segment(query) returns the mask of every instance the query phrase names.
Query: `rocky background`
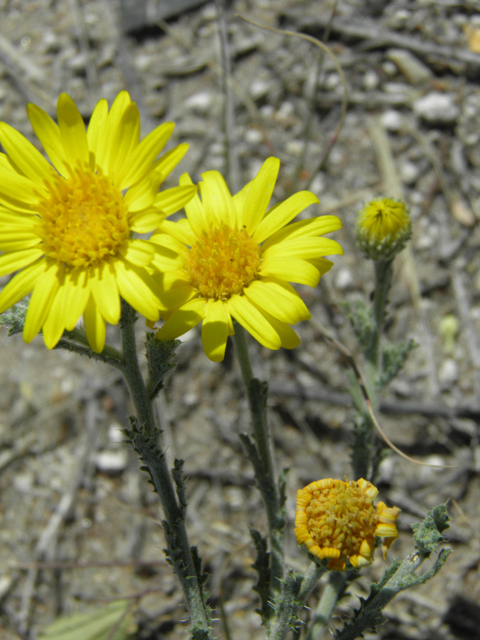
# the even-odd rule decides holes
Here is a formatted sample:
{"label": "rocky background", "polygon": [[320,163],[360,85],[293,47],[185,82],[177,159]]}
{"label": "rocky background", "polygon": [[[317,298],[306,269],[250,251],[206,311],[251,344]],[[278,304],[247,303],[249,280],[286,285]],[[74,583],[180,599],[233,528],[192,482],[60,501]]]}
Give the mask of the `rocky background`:
{"label": "rocky background", "polygon": [[[381,465],[381,499],[401,507],[400,536],[389,555],[402,558],[412,551],[411,524],[422,518],[430,507],[448,500],[452,522],[448,543],[455,551],[438,577],[423,588],[404,592],[386,610],[387,623],[370,639],[444,640],[480,638],[480,513],[479,508],[480,332],[480,6],[478,0],[338,0],[235,0],[226,7],[236,125],[230,132],[238,160],[239,185],[252,178],[265,158],[273,154],[283,161],[275,200],[307,186],[321,199],[321,205],[307,214],[334,213],[342,218],[344,230],[334,236],[346,250],[316,291],[300,288],[315,320],[300,325],[302,345],[294,351],[271,352],[252,346],[256,374],[271,381],[270,416],[279,467],[288,467],[288,518],[293,523],[296,490],[319,478],[348,476],[352,423],[344,357],[322,339],[323,325],[358,356],[353,333],[339,305],[371,296],[374,271],[355,246],[353,221],[360,206],[374,197],[403,195],[416,225],[409,248],[397,259],[388,326],[390,340],[415,339],[419,345],[382,402],[379,419],[386,433],[405,453],[430,464],[452,465],[442,470],[416,465],[393,454]],[[40,337],[29,345],[0,328],[0,637],[32,639],[60,614],[91,611],[124,596],[131,599],[136,638],[147,640],[186,638],[187,628],[179,585],[165,562],[158,504],[132,452],[124,447],[121,429],[131,408],[126,388],[116,372],[72,354],[46,350]],[[97,100],[127,89],[140,107],[144,135],[161,121],[176,121],[173,143],[190,142],[190,150],[170,185],[187,169],[196,181],[205,169],[225,170],[224,102],[216,3],[187,0],[0,0],[0,117],[34,141],[25,108],[32,101],[54,115],[58,93],[69,92],[87,121]],[[248,428],[247,409],[231,350],[223,364],[211,364],[202,351],[199,331],[192,331],[178,350],[178,368],[157,402],[169,458],[184,457],[188,478],[190,535],[205,560],[217,635],[226,637],[220,617],[227,615],[234,640],[264,638],[256,608],[249,527],[266,530],[262,507],[236,434]],[[237,13],[268,26],[306,33],[327,41],[342,67],[348,87],[347,115],[337,138],[344,88],[333,60],[306,41],[261,30],[239,19]],[[332,629],[368,594],[369,581],[382,577],[385,565],[379,556],[338,608]],[[309,560],[298,551],[291,526],[287,536],[288,565],[304,571]],[[145,328],[138,322],[138,341],[144,340]],[[118,341],[117,328],[112,328],[108,339]],[[312,608],[322,589],[321,583],[310,602]]]}

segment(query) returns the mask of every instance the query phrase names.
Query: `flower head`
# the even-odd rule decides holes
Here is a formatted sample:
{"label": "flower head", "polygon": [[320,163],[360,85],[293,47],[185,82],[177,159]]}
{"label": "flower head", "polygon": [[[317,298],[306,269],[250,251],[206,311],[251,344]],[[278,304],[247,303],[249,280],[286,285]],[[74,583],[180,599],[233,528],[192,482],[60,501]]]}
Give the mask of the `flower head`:
{"label": "flower head", "polygon": [[361,249],[367,257],[377,260],[389,260],[402,250],[411,235],[412,223],[404,202],[385,199],[374,200],[367,204],[357,217],[357,238]]}
{"label": "flower head", "polygon": [[[160,314],[167,320],[156,336],[163,340],[175,339],[202,321],[202,341],[207,356],[215,362],[223,359],[228,336],[234,333],[232,317],[263,345],[271,349],[296,347],[301,341],[289,325],[310,318],[310,313],[289,281],[316,287],[320,278],[333,264],[323,256],[343,253],[337,241],[319,237],[342,227],[336,216],[321,216],[289,224],[302,210],[319,200],[311,193],[303,190],[267,211],[281,162],[275,158],[268,158],[254,180],[232,197],[220,173],[216,171],[205,172],[199,185],[201,198],[196,195],[185,207],[187,218],[176,222],[166,221],[150,239],[180,256],[182,263],[179,268],[164,274],[162,284],[165,293],[162,299],[166,310]],[[183,186],[192,183],[185,174],[180,181]]]}
{"label": "flower head", "polygon": [[320,559],[329,559],[328,568],[344,571],[347,559],[357,569],[372,563],[376,537],[383,537],[383,553],[384,559],[391,544],[398,536],[396,521],[400,512],[397,507],[388,508],[382,501],[373,506],[373,500],[379,492],[369,481],[361,479],[356,482],[331,479],[324,479],[312,483],[297,492],[297,508],[295,522],[295,533],[298,543],[305,545],[309,552]]}
{"label": "flower head", "polygon": [[0,294],[0,314],[32,291],[24,329],[24,339],[29,343],[41,329],[48,349],[56,345],[65,329],[72,330],[82,314],[90,346],[99,353],[104,348],[106,323],[117,324],[120,316],[120,296],[150,321],[157,320],[160,306],[158,286],[145,267],[154,267],[160,258],[163,265],[169,259],[158,245],[132,237],[132,232],[147,233],[159,227],[165,216],[181,208],[197,189],[188,184],[158,193],[159,185],[183,157],[189,145],[181,145],[157,159],[173,131],[174,123],[160,125],[140,142],[140,118],[138,109],[126,92],[120,92],[109,111],[106,100],[100,100],[93,113],[87,131],[77,107],[68,95],[62,93],[57,104],[58,126],[43,110],[32,104],[28,107],[29,119],[52,164],[25,138],[6,123],[0,123],[0,141],[7,153],[0,155],[0,253],[0,276],[19,271]]}

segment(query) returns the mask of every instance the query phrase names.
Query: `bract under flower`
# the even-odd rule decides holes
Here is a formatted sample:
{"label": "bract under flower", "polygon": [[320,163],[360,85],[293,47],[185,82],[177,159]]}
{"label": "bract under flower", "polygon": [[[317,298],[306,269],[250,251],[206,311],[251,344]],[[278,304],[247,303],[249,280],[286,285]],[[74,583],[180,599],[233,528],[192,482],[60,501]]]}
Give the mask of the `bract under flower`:
{"label": "bract under flower", "polygon": [[[201,198],[197,194],[185,207],[187,218],[176,222],[166,221],[152,237],[151,241],[169,250],[182,261],[180,267],[161,276],[164,309],[161,313],[166,322],[156,335],[161,340],[175,339],[202,321],[202,341],[207,356],[215,362],[223,359],[228,336],[234,333],[232,317],[266,348],[295,348],[301,341],[290,326],[310,317],[310,313],[290,282],[316,287],[321,276],[333,266],[324,256],[343,253],[336,241],[321,236],[341,228],[341,221],[335,216],[321,216],[289,224],[302,210],[319,201],[312,193],[303,190],[268,210],[280,163],[277,158],[268,158],[254,180],[232,197],[220,173],[212,170],[203,174],[199,186]],[[185,174],[180,181],[181,185],[193,184]],[[160,267],[168,271],[167,263]]]}
{"label": "bract under flower", "polygon": [[354,567],[359,568],[371,564],[375,545],[375,537],[383,537],[383,552],[384,558],[389,547],[399,535],[395,523],[401,510],[396,507],[388,508],[383,501],[373,506],[373,500],[379,492],[369,481],[361,479],[356,482],[331,479],[324,479],[312,483],[297,492],[297,508],[295,522],[295,533],[298,544],[303,545],[318,559],[329,559],[328,568],[344,571],[347,559]]}
{"label": "bract under flower", "polygon": [[[72,330],[82,314],[89,343],[97,353],[104,349],[106,322],[117,324],[120,316],[120,296],[152,322],[158,319],[160,289],[157,282],[146,270],[146,266],[155,267],[156,261],[168,262],[169,257],[160,245],[132,237],[132,232],[147,233],[159,227],[166,216],[182,208],[197,190],[193,185],[184,185],[158,193],[161,183],[187,152],[188,145],[180,145],[157,159],[173,131],[174,123],[160,125],[140,142],[140,117],[138,109],[126,92],[120,92],[109,110],[106,100],[100,100],[93,111],[87,132],[82,118],[72,99],[66,94],[60,95],[57,106],[58,125],[40,108],[32,104],[27,108],[30,122],[52,164],[25,138],[6,123],[0,123],[0,141],[6,151],[0,158],[0,276],[19,271],[0,294],[0,314],[32,291],[24,329],[24,339],[29,343],[41,329],[47,348],[54,348],[65,330]],[[172,259],[171,268],[179,264],[179,259]]]}

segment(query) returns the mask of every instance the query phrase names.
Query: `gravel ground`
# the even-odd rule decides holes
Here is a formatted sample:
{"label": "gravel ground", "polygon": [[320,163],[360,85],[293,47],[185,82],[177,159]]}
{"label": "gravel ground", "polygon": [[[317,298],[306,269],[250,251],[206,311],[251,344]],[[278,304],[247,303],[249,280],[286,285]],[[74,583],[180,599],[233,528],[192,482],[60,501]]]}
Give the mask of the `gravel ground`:
{"label": "gravel ground", "polygon": [[[227,7],[236,125],[231,131],[237,156],[239,185],[252,178],[265,158],[273,154],[283,161],[275,200],[307,186],[321,199],[320,212],[340,215],[345,229],[334,236],[346,250],[316,291],[301,290],[316,320],[331,327],[353,354],[358,354],[353,334],[337,303],[370,297],[374,273],[354,245],[355,214],[365,201],[383,195],[405,198],[415,224],[411,245],[397,261],[387,333],[391,340],[414,338],[419,344],[381,404],[380,420],[390,439],[407,454],[429,463],[455,466],[441,471],[413,464],[393,454],[383,463],[379,483],[382,499],[403,508],[399,523],[401,534],[389,555],[402,558],[413,550],[410,526],[436,504],[449,500],[452,526],[447,535],[454,552],[440,575],[425,587],[403,593],[386,610],[387,623],[372,638],[416,640],[480,639],[479,441],[480,399],[480,233],[480,19],[477,0],[361,1],[235,0]],[[122,380],[105,367],[64,352],[47,352],[40,337],[29,345],[0,328],[0,638],[32,638],[60,614],[93,610],[101,602],[142,593],[135,611],[139,639],[185,638],[187,629],[180,588],[163,558],[163,537],[156,497],[151,492],[133,454],[124,448],[120,431],[131,408]],[[31,100],[53,114],[58,93],[68,91],[87,119],[100,96],[112,100],[120,89],[128,89],[141,110],[144,135],[162,120],[177,122],[173,143],[190,142],[190,150],[170,184],[186,169],[195,180],[206,169],[225,170],[222,84],[219,72],[219,43],[215,4],[195,1],[196,8],[172,17],[173,4],[156,1],[0,0],[0,117],[34,141],[24,106]],[[245,402],[231,351],[222,365],[209,362],[201,348],[198,331],[192,331],[178,350],[178,367],[158,401],[170,459],[184,457],[189,481],[189,531],[209,570],[212,607],[223,603],[235,640],[265,637],[255,609],[253,556],[248,527],[265,528],[262,506],[236,435],[248,427]],[[348,475],[352,418],[347,396],[346,365],[342,356],[322,340],[317,324],[307,321],[298,328],[303,344],[293,352],[254,349],[254,371],[271,382],[271,422],[280,467],[288,467],[288,517],[293,523],[295,491],[315,479]],[[262,31],[234,16],[238,13],[269,26],[302,32],[327,40],[346,76],[349,107],[338,139],[334,137],[341,115],[343,86],[334,62],[305,40]],[[383,572],[384,563],[378,558],[338,610],[332,629]],[[290,567],[303,571],[309,561],[298,550],[291,527],[287,535],[287,556]],[[458,328],[451,335],[444,329],[454,317]],[[109,340],[118,341],[118,330],[112,327]],[[138,325],[139,344],[145,331]]]}

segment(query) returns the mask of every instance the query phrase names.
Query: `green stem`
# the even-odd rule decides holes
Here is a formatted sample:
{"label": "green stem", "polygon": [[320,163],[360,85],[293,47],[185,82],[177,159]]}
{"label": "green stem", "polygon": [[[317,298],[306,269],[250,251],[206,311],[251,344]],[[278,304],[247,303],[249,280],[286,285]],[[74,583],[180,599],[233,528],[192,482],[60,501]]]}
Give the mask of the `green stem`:
{"label": "green stem", "polygon": [[379,355],[379,349],[385,316],[385,311],[389,292],[391,285],[393,272],[392,267],[393,260],[383,261],[379,260],[374,262],[375,266],[375,287],[373,307],[373,313],[374,327],[371,344],[365,355],[378,374],[380,368]]}
{"label": "green stem", "polygon": [[122,314],[120,323],[122,335],[122,347],[124,363],[123,371],[137,414],[140,430],[131,434],[135,448],[148,468],[156,491],[159,495],[168,529],[172,535],[167,535],[168,556],[182,585],[193,627],[197,632],[202,632],[205,639],[211,638],[210,629],[210,619],[195,566],[185,526],[185,508],[178,500],[173,480],[167,465],[163,450],[158,455],[158,450],[151,443],[158,443],[160,432],[156,425],[153,410],[139,365],[137,356],[134,326],[137,313],[122,299]]}
{"label": "green stem", "polygon": [[307,635],[306,640],[317,640],[322,632],[328,624],[340,596],[344,588],[347,578],[345,572],[333,571],[329,574],[329,579],[323,592],[313,619],[312,624]]}
{"label": "green stem", "polygon": [[285,523],[279,489],[276,481],[272,443],[266,416],[266,406],[267,386],[253,377],[248,348],[246,330],[236,322],[234,337],[237,357],[241,370],[246,390],[252,422],[252,432],[257,455],[251,460],[254,470],[257,484],[265,504],[269,529],[269,534],[272,557],[271,572],[271,583],[273,593],[280,593],[284,572],[283,545],[283,536]]}

